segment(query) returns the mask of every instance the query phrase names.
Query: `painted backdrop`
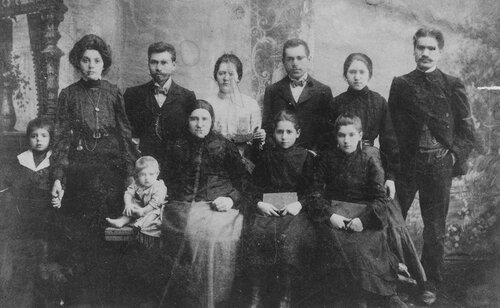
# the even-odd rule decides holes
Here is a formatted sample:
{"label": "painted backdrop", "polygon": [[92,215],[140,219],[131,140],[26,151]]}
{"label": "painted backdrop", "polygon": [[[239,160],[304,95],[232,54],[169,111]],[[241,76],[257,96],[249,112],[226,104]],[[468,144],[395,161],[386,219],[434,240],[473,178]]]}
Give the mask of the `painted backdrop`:
{"label": "painted backdrop", "polygon": [[[500,92],[493,90],[478,90],[477,87],[500,85],[500,2],[493,0],[474,1],[468,0],[273,0],[157,0],[89,1],[65,0],[68,10],[59,28],[62,36],[58,45],[66,54],[61,58],[60,73],[60,90],[79,78],[69,63],[67,56],[73,44],[85,34],[94,33],[103,37],[112,46],[114,63],[107,77],[122,89],[148,81],[147,48],[151,42],[162,40],[172,43],[178,49],[176,82],[196,92],[197,97],[204,98],[218,90],[212,77],[214,61],[223,53],[231,52],[239,56],[244,65],[241,91],[261,100],[265,87],[283,76],[281,61],[281,46],[287,38],[300,37],[309,42],[313,59],[313,76],[332,87],[335,96],[347,88],[342,76],[342,67],[345,57],[352,52],[365,52],[374,60],[374,75],[370,87],[387,98],[392,77],[409,72],[414,66],[411,38],[416,29],[424,25],[438,27],[444,32],[446,42],[441,67],[444,71],[459,76],[465,81],[478,131],[478,147],[470,161],[471,169],[468,175],[455,180],[450,211],[447,242],[448,257],[498,258],[498,207],[500,191],[500,165],[498,151],[500,143]],[[414,205],[407,222],[416,239],[421,238],[422,224],[418,214],[418,207]],[[36,108],[28,103],[23,119],[16,127],[21,131],[27,120],[36,113]],[[23,29],[20,23],[16,29]]]}

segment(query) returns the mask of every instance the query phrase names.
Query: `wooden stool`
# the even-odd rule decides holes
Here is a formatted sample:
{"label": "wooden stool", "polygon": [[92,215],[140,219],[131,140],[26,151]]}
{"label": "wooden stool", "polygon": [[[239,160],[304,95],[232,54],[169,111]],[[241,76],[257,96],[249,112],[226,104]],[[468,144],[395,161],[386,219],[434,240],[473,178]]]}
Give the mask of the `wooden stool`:
{"label": "wooden stool", "polygon": [[107,227],[105,230],[105,241],[116,242],[126,242],[134,240],[136,237],[136,232],[133,228],[128,226],[121,227],[123,228]]}

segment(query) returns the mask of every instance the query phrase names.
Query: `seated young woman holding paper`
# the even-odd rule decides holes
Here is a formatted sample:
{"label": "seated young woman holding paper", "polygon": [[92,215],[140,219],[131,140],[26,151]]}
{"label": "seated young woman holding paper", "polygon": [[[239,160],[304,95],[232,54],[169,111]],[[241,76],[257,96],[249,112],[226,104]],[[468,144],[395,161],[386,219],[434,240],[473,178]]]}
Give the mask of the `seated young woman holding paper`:
{"label": "seated young woman holding paper", "polygon": [[[276,142],[272,146],[266,145],[263,151],[259,153],[256,165],[252,175],[252,187],[251,192],[254,208],[256,212],[250,224],[249,233],[249,250],[250,274],[252,282],[252,292],[251,307],[268,306],[269,299],[279,295],[279,307],[289,307],[292,300],[292,287],[296,291],[298,286],[291,283],[301,281],[307,261],[311,259],[314,252],[313,235],[313,227],[305,213],[307,208],[305,197],[311,192],[313,171],[312,153],[294,144],[300,134],[300,126],[298,116],[291,111],[283,110],[276,115],[273,122],[274,127],[273,136]],[[278,275],[278,288],[273,288],[271,294],[262,294],[267,290],[265,282]]]}
{"label": "seated young woman holding paper", "polygon": [[386,195],[384,185],[384,173],[378,149],[368,146],[362,146],[362,129],[361,120],[356,116],[343,114],[337,118],[334,127],[337,144],[337,148],[325,152],[320,157],[314,173],[315,190],[310,197],[310,214],[315,222],[321,259],[319,273],[324,274],[324,289],[340,307],[365,307],[368,301],[390,307],[407,307],[396,295],[397,261],[388,246],[384,228],[386,221]]}

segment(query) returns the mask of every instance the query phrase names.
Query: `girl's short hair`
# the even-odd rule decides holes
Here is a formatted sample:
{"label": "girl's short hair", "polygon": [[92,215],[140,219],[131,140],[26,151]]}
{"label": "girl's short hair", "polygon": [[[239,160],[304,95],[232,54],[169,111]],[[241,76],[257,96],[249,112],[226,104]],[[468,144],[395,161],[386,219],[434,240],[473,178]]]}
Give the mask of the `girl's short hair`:
{"label": "girl's short hair", "polygon": [[97,50],[100,54],[103,60],[103,70],[102,74],[105,75],[110,67],[112,63],[110,46],[100,37],[96,35],[92,34],[88,34],[81,38],[74,46],[70,52],[69,56],[69,60],[72,65],[78,70],[80,70],[80,62],[86,50]]}
{"label": "girl's short hair", "polygon": [[217,80],[217,74],[222,63],[231,63],[235,65],[236,71],[238,75],[238,81],[242,79],[243,70],[243,66],[241,61],[236,55],[232,54],[223,54],[222,56],[218,58],[215,64],[214,69],[213,75],[215,80]]}
{"label": "girl's short hair", "polygon": [[290,110],[284,109],[279,112],[274,116],[273,121],[273,132],[277,125],[280,121],[288,121],[294,124],[294,128],[298,131],[301,127],[301,121],[299,115],[295,112]]}
{"label": "girl's short hair", "polygon": [[361,132],[363,131],[361,119],[357,116],[352,114],[349,114],[345,113],[347,114],[342,114],[336,118],[334,125],[334,133],[336,134],[342,126],[352,125],[359,131],[357,132]]}
{"label": "girl's short hair", "polygon": [[344,63],[343,69],[343,73],[344,77],[347,77],[347,73],[349,69],[349,68],[354,61],[359,61],[363,62],[366,66],[369,72],[369,77],[371,78],[373,74],[373,67],[372,60],[366,54],[360,53],[351,53],[346,59]]}
{"label": "girl's short hair", "polygon": [[54,136],[54,126],[53,121],[47,118],[39,117],[29,121],[26,130],[26,138],[30,139],[30,135],[34,132],[33,131],[39,128],[45,128],[49,133],[50,139],[50,143],[48,144],[51,144]]}
{"label": "girl's short hair", "polygon": [[142,156],[136,161],[135,166],[135,173],[136,175],[140,172],[146,168],[150,167],[155,168],[159,173],[159,164],[157,160],[154,157],[150,156]]}

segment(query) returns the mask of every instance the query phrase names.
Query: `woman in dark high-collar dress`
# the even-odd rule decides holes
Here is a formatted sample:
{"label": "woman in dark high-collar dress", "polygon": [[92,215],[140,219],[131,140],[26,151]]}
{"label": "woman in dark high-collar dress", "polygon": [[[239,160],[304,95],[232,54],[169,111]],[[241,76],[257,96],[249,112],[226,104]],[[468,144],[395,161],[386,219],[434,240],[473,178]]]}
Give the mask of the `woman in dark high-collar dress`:
{"label": "woman in dark high-collar dress", "polygon": [[[68,253],[68,257],[75,266],[75,281],[82,283],[87,280],[92,284],[104,282],[102,270],[107,270],[111,262],[102,259],[111,257],[104,252],[109,250],[104,241],[105,216],[120,214],[123,203],[123,192],[131,175],[136,155],[131,139],[130,125],[125,113],[122,95],[116,85],[102,79],[102,75],[108,70],[111,64],[111,52],[109,46],[97,35],[86,35],[75,44],[69,55],[70,62],[82,76],[80,80],[63,89],[59,95],[56,122],[55,144],[53,157],[55,182],[52,187],[52,200],[54,205],[62,199],[61,211],[65,214],[65,236],[71,239],[74,246]],[[60,179],[65,175],[66,184],[63,188]]]}
{"label": "woman in dark high-collar dress", "polygon": [[242,204],[242,184],[247,177],[247,172],[235,144],[213,131],[214,121],[214,112],[212,106],[206,101],[198,100],[187,110],[189,115],[185,135],[173,143],[173,149],[167,157],[166,172],[177,180],[169,186],[170,201],[165,207],[163,214],[162,229],[162,242],[165,249],[164,255],[172,270],[166,274],[170,275],[161,304],[168,307],[218,307],[227,303],[231,296],[236,269],[237,252],[244,217],[240,212]]}
{"label": "woman in dark high-collar dress", "polygon": [[[56,140],[54,157],[56,166],[55,182],[52,191],[55,198],[63,199],[63,209],[72,214],[78,214],[91,228],[94,232],[100,232],[106,223],[104,219],[106,215],[119,213],[122,206],[122,195],[125,181],[131,173],[135,157],[134,147],[131,142],[131,132],[129,122],[125,114],[123,98],[118,87],[102,79],[102,74],[108,70],[111,64],[111,56],[109,47],[99,36],[87,35],[76,43],[70,53],[70,63],[83,75],[80,80],[64,89],[60,92],[56,120]],[[66,174],[67,180],[66,188],[63,192],[59,179],[62,174]]]}
{"label": "woman in dark high-collar dress", "polygon": [[397,259],[388,246],[385,228],[387,224],[387,201],[384,185],[384,173],[378,149],[370,146],[362,146],[361,140],[362,134],[361,120],[355,115],[343,115],[336,119],[334,131],[337,147],[321,154],[315,170],[314,179],[315,192],[311,194],[309,201],[311,205],[310,214],[316,224],[321,260],[318,264],[320,268],[318,272],[323,274],[323,285],[327,294],[333,294],[336,301],[340,301],[348,307],[363,307],[369,302],[385,301],[391,307],[406,307],[396,295]]}

